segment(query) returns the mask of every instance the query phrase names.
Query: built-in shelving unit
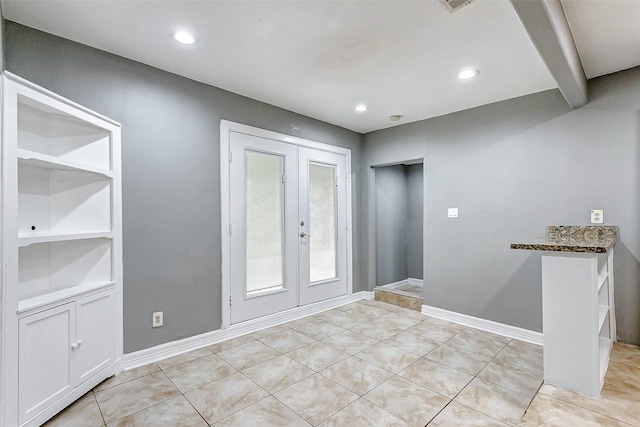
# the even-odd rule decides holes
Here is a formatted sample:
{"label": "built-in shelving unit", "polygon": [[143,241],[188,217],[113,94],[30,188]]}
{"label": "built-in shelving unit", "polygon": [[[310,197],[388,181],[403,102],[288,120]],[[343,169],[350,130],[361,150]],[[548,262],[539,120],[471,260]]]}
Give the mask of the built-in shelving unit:
{"label": "built-in shelving unit", "polygon": [[122,351],[122,269],[120,147],[120,126],[115,122],[5,71],[2,78],[2,259],[5,272],[2,281],[2,344],[0,398],[1,425],[39,426],[101,381],[118,372]]}
{"label": "built-in shelving unit", "polygon": [[613,292],[613,247],[607,253],[582,253],[544,252],[542,257],[543,301],[544,378],[545,382],[595,397],[599,397],[608,365],[610,352],[616,336],[615,314]]}

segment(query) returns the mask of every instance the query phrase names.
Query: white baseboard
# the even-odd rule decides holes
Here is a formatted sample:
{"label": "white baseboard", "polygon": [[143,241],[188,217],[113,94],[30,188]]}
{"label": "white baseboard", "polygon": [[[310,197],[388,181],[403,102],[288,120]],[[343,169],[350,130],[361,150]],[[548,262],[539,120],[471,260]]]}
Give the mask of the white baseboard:
{"label": "white baseboard", "polygon": [[403,286],[408,285],[408,279],[404,279],[404,280],[399,281],[384,285],[378,286],[377,287],[377,288],[381,288],[394,289]]}
{"label": "white baseboard", "polygon": [[226,329],[217,330],[171,342],[123,355],[122,366],[125,371],[170,357],[254,332],[315,314],[363,299],[373,300],[373,292],[358,292],[352,294],[300,307],[233,325]]}
{"label": "white baseboard", "polygon": [[418,286],[422,287],[423,285],[423,279],[410,278],[395,282],[385,285],[377,286],[377,288],[395,289],[407,285]]}
{"label": "white baseboard", "polygon": [[414,286],[423,287],[423,279],[409,278],[407,280],[408,284]]}
{"label": "white baseboard", "polygon": [[470,327],[526,342],[538,345],[543,345],[543,334],[539,332],[529,330],[488,320],[446,310],[432,306],[422,305],[421,313],[428,316],[437,318]]}

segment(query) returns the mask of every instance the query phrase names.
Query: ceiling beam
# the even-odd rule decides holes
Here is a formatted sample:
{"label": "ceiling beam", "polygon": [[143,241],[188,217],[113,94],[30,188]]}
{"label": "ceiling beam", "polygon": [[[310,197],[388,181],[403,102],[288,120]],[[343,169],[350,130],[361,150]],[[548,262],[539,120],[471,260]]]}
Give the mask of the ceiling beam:
{"label": "ceiling beam", "polygon": [[587,93],[587,80],[560,0],[511,0],[517,14],[535,46],[550,72],[556,81],[563,96],[572,108],[577,108],[586,104],[588,100]]}

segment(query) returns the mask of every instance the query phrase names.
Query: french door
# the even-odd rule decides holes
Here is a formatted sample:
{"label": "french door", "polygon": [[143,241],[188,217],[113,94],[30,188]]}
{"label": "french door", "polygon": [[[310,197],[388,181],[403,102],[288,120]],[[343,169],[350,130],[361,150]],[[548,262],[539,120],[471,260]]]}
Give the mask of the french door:
{"label": "french door", "polygon": [[347,294],[347,260],[346,159],[345,155],[237,132],[230,132],[229,138],[230,310],[230,322],[236,323]]}

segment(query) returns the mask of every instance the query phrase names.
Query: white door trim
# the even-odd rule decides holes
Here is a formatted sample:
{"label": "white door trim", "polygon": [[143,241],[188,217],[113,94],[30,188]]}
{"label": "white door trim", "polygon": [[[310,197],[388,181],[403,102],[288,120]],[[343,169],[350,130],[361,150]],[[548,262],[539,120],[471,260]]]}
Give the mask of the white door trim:
{"label": "white door trim", "polygon": [[222,317],[221,328],[226,330],[230,325],[230,307],[229,303],[231,286],[230,239],[229,231],[230,225],[230,172],[229,163],[230,141],[230,133],[235,132],[273,140],[324,151],[340,154],[346,156],[346,189],[347,205],[346,210],[348,230],[347,235],[347,264],[348,296],[353,293],[352,242],[353,228],[352,224],[351,167],[351,149],[344,148],[304,139],[225,120],[220,121],[220,170],[221,200],[221,255],[222,259],[221,272],[221,311]]}

